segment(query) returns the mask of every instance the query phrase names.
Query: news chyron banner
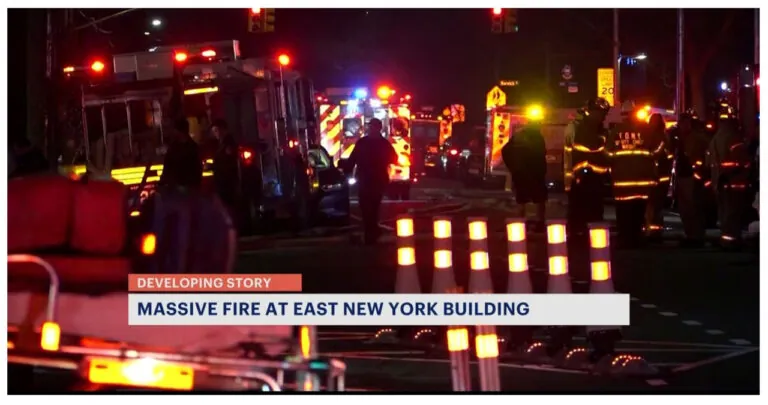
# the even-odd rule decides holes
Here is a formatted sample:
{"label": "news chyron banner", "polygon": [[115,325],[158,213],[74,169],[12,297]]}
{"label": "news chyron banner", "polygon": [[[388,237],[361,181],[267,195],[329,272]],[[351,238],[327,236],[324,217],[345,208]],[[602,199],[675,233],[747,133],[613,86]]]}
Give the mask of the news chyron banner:
{"label": "news chyron banner", "polygon": [[269,326],[292,325],[338,326],[345,325],[396,326],[486,324],[490,325],[573,326],[626,326],[630,322],[629,294],[372,294],[301,294],[302,275],[283,274],[191,275],[131,275],[129,282],[129,325],[208,326]]}

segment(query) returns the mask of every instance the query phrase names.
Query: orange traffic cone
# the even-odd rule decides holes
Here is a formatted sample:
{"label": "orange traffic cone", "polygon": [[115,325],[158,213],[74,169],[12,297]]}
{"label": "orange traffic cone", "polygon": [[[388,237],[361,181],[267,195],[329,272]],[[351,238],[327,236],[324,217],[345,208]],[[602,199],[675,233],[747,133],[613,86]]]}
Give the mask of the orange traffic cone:
{"label": "orange traffic cone", "polygon": [[509,274],[508,283],[508,293],[513,294],[532,294],[532,288],[528,264],[526,230],[525,219],[512,219],[507,221],[507,237]]}
{"label": "orange traffic cone", "polygon": [[444,294],[456,288],[456,284],[453,270],[452,257],[452,247],[451,238],[452,236],[451,219],[447,217],[433,217],[434,239],[434,265],[435,271],[432,286],[432,293]]}
{"label": "orange traffic cone", "polygon": [[[609,225],[604,223],[589,223],[590,249],[591,273],[590,293],[605,294],[611,294],[615,292],[612,280],[611,269]],[[590,358],[594,362],[614,355],[616,343],[621,339],[621,328],[617,326],[597,326],[587,326],[587,337],[593,349]]]}
{"label": "orange traffic cone", "polygon": [[406,216],[399,216],[396,221],[397,245],[397,255],[398,267],[396,275],[395,293],[410,294],[420,294],[421,290],[418,275],[416,264],[414,228],[413,218]]}
{"label": "orange traffic cone", "polygon": [[564,293],[568,294],[572,293],[572,288],[568,268],[568,258],[566,240],[566,226],[564,221],[558,220],[547,221],[547,233],[549,264],[548,293]]}

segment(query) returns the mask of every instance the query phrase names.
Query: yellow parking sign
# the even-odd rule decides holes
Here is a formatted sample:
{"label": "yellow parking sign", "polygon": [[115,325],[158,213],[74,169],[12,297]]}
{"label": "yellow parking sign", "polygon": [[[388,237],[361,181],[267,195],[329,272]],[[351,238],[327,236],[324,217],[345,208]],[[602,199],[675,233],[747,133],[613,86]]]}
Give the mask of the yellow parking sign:
{"label": "yellow parking sign", "polygon": [[598,96],[603,98],[613,107],[615,103],[614,96],[614,68],[599,68],[597,71],[597,86]]}

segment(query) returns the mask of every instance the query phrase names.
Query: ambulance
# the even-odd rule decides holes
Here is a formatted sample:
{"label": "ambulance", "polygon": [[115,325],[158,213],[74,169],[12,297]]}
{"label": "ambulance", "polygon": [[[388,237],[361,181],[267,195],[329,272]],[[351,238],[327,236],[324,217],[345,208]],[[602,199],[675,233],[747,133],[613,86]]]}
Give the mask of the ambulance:
{"label": "ambulance", "polygon": [[95,60],[84,66],[64,66],[64,75],[79,85],[82,109],[83,137],[75,162],[63,162],[59,170],[73,176],[91,175],[111,177],[131,187],[133,216],[141,215],[138,208],[153,191],[162,174],[163,161],[174,119],[185,117],[190,124],[190,135],[199,142],[204,160],[204,180],[212,177],[213,152],[204,133],[214,119],[224,119],[239,145],[240,192],[244,201],[242,217],[245,225],[258,228],[262,220],[281,216],[302,222],[311,215],[309,202],[314,189],[313,173],[307,165],[309,140],[316,138],[312,82],[288,66],[288,56],[282,55],[278,58],[243,58],[237,40],[157,47],[144,51],[114,55],[108,60]]}
{"label": "ambulance", "polygon": [[525,106],[498,106],[488,110],[484,141],[485,145],[484,152],[481,156],[473,154],[467,158],[467,170],[465,181],[469,185],[477,185],[485,183],[490,183],[494,185],[509,184],[509,172],[502,158],[502,149],[516,133],[532,120],[541,121],[541,131],[546,145],[547,175],[546,179],[548,188],[558,190],[563,187],[563,159],[565,128],[575,117],[576,109],[546,109],[537,103]]}
{"label": "ambulance", "polygon": [[[409,200],[411,183],[417,180],[411,173],[411,110],[409,105],[410,97],[395,99],[395,90],[383,85],[377,89],[375,97],[369,95],[368,88],[330,88],[316,98],[319,102],[318,112],[320,125],[320,145],[327,151],[339,168],[348,170],[346,162],[354,149],[355,143],[366,134],[368,124],[373,117],[381,120],[383,125],[383,136],[390,141],[398,156],[398,163],[389,167],[390,184],[386,194],[390,199]],[[353,186],[356,181],[353,176],[349,181]]]}

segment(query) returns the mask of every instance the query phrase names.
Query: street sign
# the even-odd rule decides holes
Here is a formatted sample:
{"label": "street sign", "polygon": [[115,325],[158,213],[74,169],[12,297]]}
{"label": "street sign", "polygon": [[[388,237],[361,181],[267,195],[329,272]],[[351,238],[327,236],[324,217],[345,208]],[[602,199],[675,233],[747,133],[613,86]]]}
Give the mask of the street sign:
{"label": "street sign", "polygon": [[614,68],[599,68],[597,71],[597,86],[598,84],[597,93],[598,97],[604,98],[609,104],[609,105],[614,106],[615,102],[614,97]]}
{"label": "street sign", "polygon": [[487,93],[487,100],[486,105],[488,110],[489,110],[495,107],[506,105],[506,95],[499,86],[495,86]]}
{"label": "street sign", "polygon": [[519,85],[519,81],[515,80],[501,80],[499,84],[500,86],[505,87],[512,87],[517,86]]}

